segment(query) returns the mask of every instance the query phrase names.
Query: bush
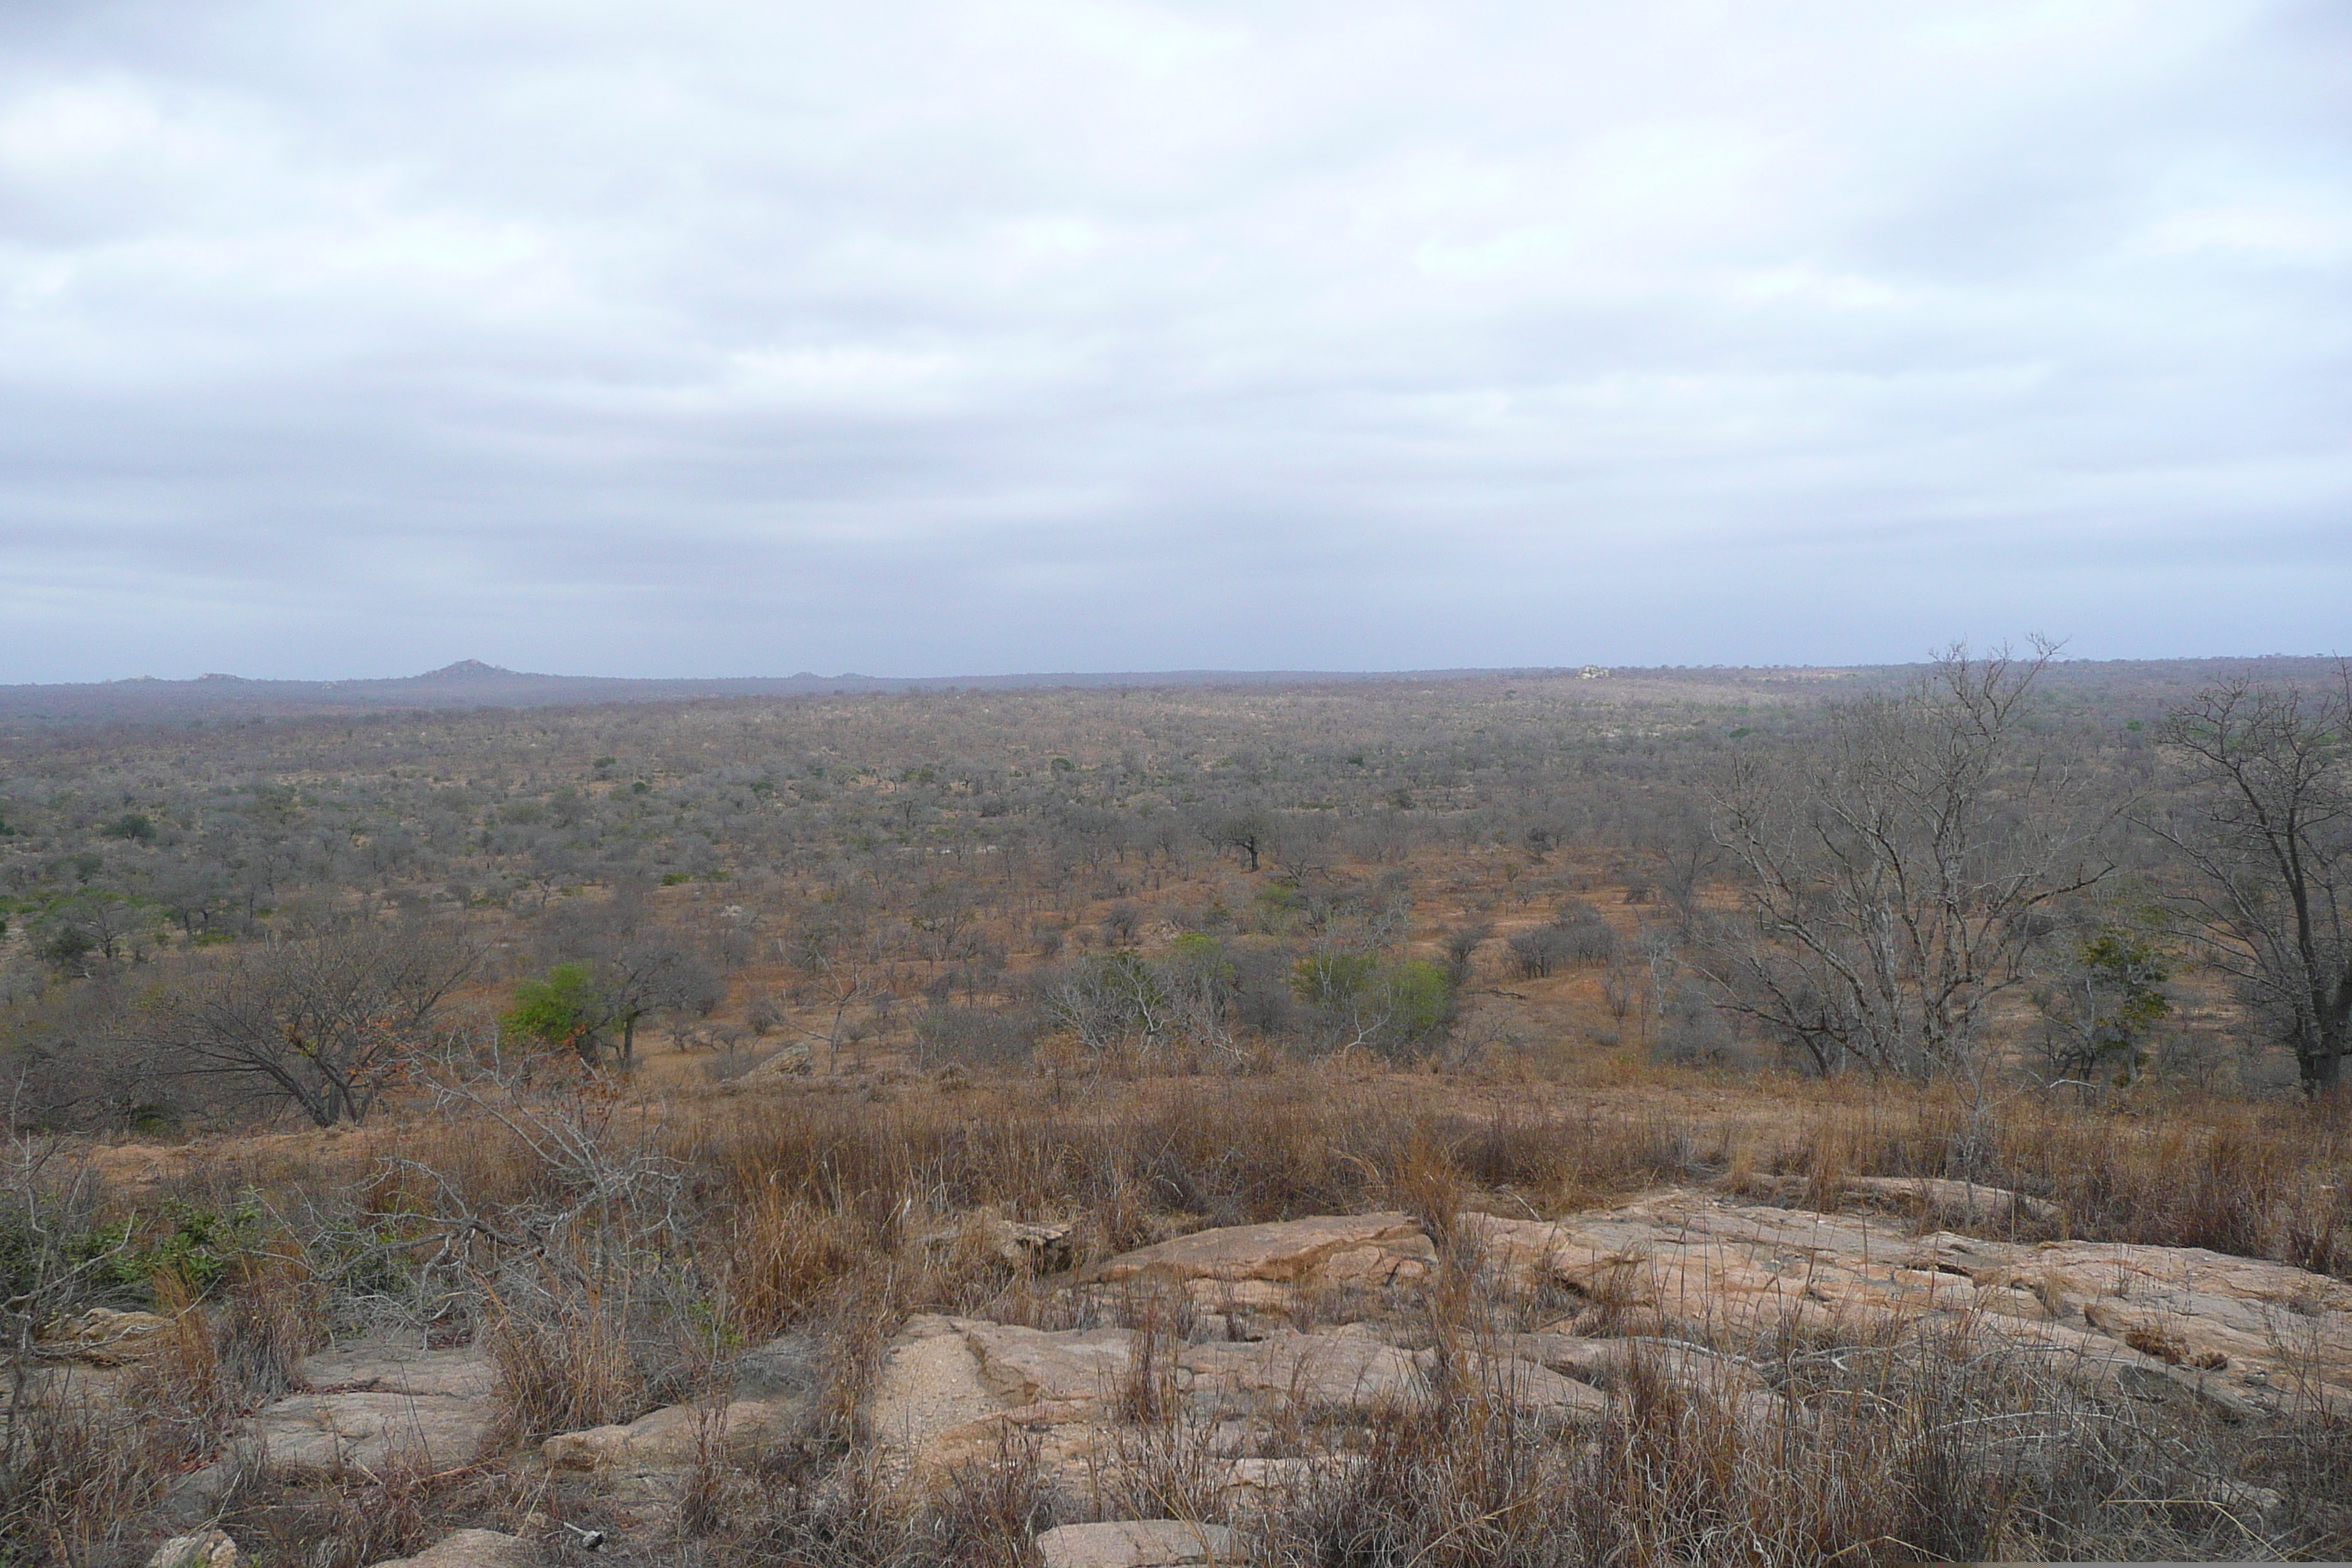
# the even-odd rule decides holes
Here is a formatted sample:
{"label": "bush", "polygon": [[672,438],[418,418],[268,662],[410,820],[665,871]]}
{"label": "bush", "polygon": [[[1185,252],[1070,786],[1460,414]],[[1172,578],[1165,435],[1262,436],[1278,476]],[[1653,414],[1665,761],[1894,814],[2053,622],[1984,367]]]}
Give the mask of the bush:
{"label": "bush", "polygon": [[153,820],[142,812],[126,812],[105,826],[100,831],[107,837],[131,842],[152,843],[157,836]]}
{"label": "bush", "polygon": [[1313,1022],[1317,1044],[1326,1048],[1360,1046],[1391,1058],[1409,1056],[1426,1044],[1453,1020],[1453,985],[1442,966],[1423,959],[1384,963],[1367,953],[1324,953],[1299,960],[1293,969],[1293,989]]}
{"label": "bush", "polygon": [[1567,948],[1564,932],[1556,927],[1547,926],[1514,934],[1506,942],[1518,978],[1530,979],[1548,977],[1555,968],[1565,963]]}
{"label": "bush", "polygon": [[976,1067],[1004,1067],[1026,1062],[1034,1055],[1037,1034],[1035,1018],[1029,1014],[998,1014],[985,1009],[940,1004],[929,1009],[915,1021],[919,1059],[926,1066],[961,1065]]}
{"label": "bush", "polygon": [[521,982],[516,988],[514,1005],[499,1020],[508,1037],[574,1050],[585,1060],[593,1063],[600,1050],[599,1026],[604,1012],[591,969],[585,963],[569,963],[554,965],[541,980]]}
{"label": "bush", "polygon": [[1556,920],[1550,924],[1512,936],[1507,944],[1520,979],[1546,978],[1556,969],[1569,964],[1604,962],[1617,951],[1617,935],[1597,910],[1580,900],[1565,900]]}

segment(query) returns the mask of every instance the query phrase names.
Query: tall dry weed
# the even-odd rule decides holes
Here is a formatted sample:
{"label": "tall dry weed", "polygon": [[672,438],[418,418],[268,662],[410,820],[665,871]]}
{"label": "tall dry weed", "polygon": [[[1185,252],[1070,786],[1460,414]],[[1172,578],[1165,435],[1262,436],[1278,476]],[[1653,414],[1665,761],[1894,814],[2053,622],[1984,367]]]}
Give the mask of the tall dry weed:
{"label": "tall dry weed", "polygon": [[487,1292],[488,1311],[484,1337],[492,1362],[497,1408],[488,1446],[502,1448],[559,1433],[631,1420],[654,1402],[652,1382],[639,1363],[632,1330],[641,1302],[638,1279],[625,1270],[604,1279],[549,1267],[532,1289],[518,1279]]}

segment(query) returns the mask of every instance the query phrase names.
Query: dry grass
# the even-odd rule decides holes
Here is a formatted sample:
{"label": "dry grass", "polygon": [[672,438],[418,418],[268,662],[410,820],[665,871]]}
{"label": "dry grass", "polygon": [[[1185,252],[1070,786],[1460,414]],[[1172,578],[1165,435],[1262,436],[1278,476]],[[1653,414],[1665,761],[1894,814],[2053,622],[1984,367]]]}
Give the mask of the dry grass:
{"label": "dry grass", "polygon": [[[1012,1449],[963,1475],[929,1511],[887,1506],[854,1440],[856,1413],[887,1340],[909,1312],[936,1310],[1060,1328],[1110,1311],[1142,1339],[1097,1507],[1198,1516],[1219,1505],[1211,1458],[1181,1421],[1170,1365],[1191,1304],[1138,1296],[1104,1308],[1013,1268],[955,1222],[973,1211],[1075,1223],[1081,1262],[1200,1226],[1390,1207],[1422,1215],[1444,1257],[1412,1331],[1454,1369],[1495,1330],[1533,1327],[1558,1304],[1493,1299],[1450,1223],[1465,1208],[1549,1215],[1667,1184],[1793,1177],[1827,1200],[1853,1174],[1964,1174],[2053,1201],[2071,1234],[2263,1255],[2343,1272],[2350,1137],[2326,1109],[2163,1097],[2086,1110],[2013,1098],[1985,1115],[1946,1090],[1642,1075],[1625,1089],[1298,1068],[1238,1077],[809,1086],[530,1112],[578,1137],[558,1159],[509,1119],[456,1113],[400,1129],[398,1159],[355,1182],[289,1162],[262,1195],[287,1222],[198,1304],[160,1287],[183,1326],[146,1373],[138,1432],[52,1411],[26,1422],[5,1501],[6,1539],[20,1561],[121,1562],[164,1478],[195,1461],[235,1415],[276,1394],[357,1288],[322,1264],[322,1236],[434,1237],[465,1215],[526,1248],[472,1235],[411,1305],[425,1325],[478,1324],[499,1367],[503,1447],[713,1393],[724,1381],[725,1347],[803,1331],[824,1348],[823,1440],[737,1472],[715,1450],[694,1473],[675,1560],[718,1564],[1013,1563],[1049,1515],[1034,1454]],[[1377,1422],[1354,1468],[1334,1469],[1285,1499],[1255,1539],[1265,1563],[1335,1564],[1894,1561],[1989,1555],[2236,1557],[2352,1548],[2352,1440],[2337,1414],[2279,1430],[2226,1430],[2066,1388],[1978,1344],[1920,1341],[1861,1346],[1793,1342],[1733,1347],[1762,1366],[1800,1418],[1761,1427],[1719,1394],[1638,1368],[1608,1426],[1576,1436],[1541,1428],[1476,1376],[1444,1379],[1445,1397]],[[512,1519],[514,1500],[484,1482],[388,1479],[257,1497],[239,1506],[261,1561],[338,1565],[417,1548],[449,1528]],[[169,1195],[217,1204],[255,1173],[194,1167]],[[2274,1488],[2291,1500],[2267,1520],[2231,1503],[2232,1481]],[[1595,1329],[1610,1329],[1606,1300],[1581,1302]],[[434,1247],[390,1254],[412,1270]]]}
{"label": "dry grass", "polygon": [[1792,1350],[1760,1364],[1789,1400],[1784,1416],[1760,1420],[1727,1393],[1696,1386],[1640,1354],[1601,1425],[1568,1437],[1542,1429],[1499,1385],[1456,1380],[1442,1397],[1382,1417],[1359,1466],[1337,1469],[1268,1521],[1255,1561],[1286,1564],[1613,1564],[1885,1563],[2040,1557],[2185,1560],[2267,1558],[2294,1544],[2286,1533],[2249,1516],[2227,1488],[2241,1456],[2228,1433],[2185,1428],[2169,1415],[2093,1401],[1996,1348],[1947,1336],[1823,1353]]}
{"label": "dry grass", "polygon": [[24,1411],[11,1423],[5,1486],[0,1489],[0,1543],[15,1561],[79,1564],[104,1561],[120,1549],[169,1474],[173,1455],[149,1443],[143,1425],[116,1407],[58,1400]]}

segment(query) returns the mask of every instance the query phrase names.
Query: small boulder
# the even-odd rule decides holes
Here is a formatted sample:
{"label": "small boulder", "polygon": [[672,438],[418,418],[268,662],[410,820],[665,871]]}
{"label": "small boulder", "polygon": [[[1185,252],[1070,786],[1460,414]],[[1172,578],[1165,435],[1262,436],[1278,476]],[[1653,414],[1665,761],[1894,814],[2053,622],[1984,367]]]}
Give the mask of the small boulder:
{"label": "small boulder", "polygon": [[1436,1249],[1416,1219],[1405,1213],[1385,1212],[1356,1215],[1328,1215],[1201,1231],[1122,1255],[1101,1266],[1096,1278],[1109,1284],[1153,1277],[1188,1283],[1197,1297],[1228,1297],[1247,1305],[1276,1305],[1288,1289],[1303,1286],[1385,1287],[1425,1278],[1436,1263]]}
{"label": "small boulder", "polygon": [[523,1538],[495,1531],[476,1529],[457,1531],[425,1552],[405,1558],[388,1560],[375,1564],[373,1568],[534,1568],[542,1560],[540,1552]]}
{"label": "small boulder", "polygon": [[84,1312],[55,1320],[42,1331],[38,1342],[41,1354],[112,1366],[157,1347],[156,1336],[173,1326],[173,1318],[148,1311],[93,1308]]}
{"label": "small boulder", "polygon": [[381,1392],[291,1395],[264,1407],[249,1424],[248,1436],[267,1456],[268,1468],[274,1473],[328,1471],[347,1468],[375,1474],[396,1463],[409,1463],[437,1471],[470,1462],[481,1445],[490,1420],[489,1401]]}
{"label": "small boulder", "polygon": [[997,1257],[1017,1269],[1040,1275],[1066,1271],[1076,1261],[1070,1226],[1007,1220],[996,1222],[992,1237]]}
{"label": "small boulder", "polygon": [[796,1042],[784,1046],[773,1055],[744,1073],[738,1082],[793,1076],[808,1076],[814,1071],[814,1053],[807,1043]]}
{"label": "small boulder", "polygon": [[396,1343],[361,1342],[304,1358],[293,1370],[296,1379],[310,1389],[264,1405],[248,1425],[243,1447],[261,1449],[272,1472],[333,1470],[345,1466],[373,1473],[402,1460],[440,1470],[472,1460],[492,1418],[494,1373],[487,1352],[474,1346],[438,1351]]}
{"label": "small boulder", "polygon": [[925,1247],[941,1251],[971,1242],[1016,1271],[1041,1275],[1066,1271],[1076,1259],[1071,1225],[1013,1220],[984,1210],[963,1215],[950,1226],[921,1238]]}
{"label": "small boulder", "polygon": [[1063,1526],[1037,1536],[1035,1544],[1045,1568],[1189,1568],[1192,1565],[1237,1564],[1243,1560],[1232,1531],[1224,1527],[1171,1521],[1132,1521]]}
{"label": "small boulder", "polygon": [[708,1447],[727,1458],[742,1461],[802,1435],[814,1411],[812,1398],[788,1396],[776,1399],[733,1400],[723,1406],[677,1405],[659,1408],[632,1422],[556,1435],[544,1441],[541,1455],[549,1467],[559,1469],[611,1470],[644,1475],[684,1470]]}
{"label": "small boulder", "polygon": [[240,1557],[236,1544],[225,1531],[215,1528],[195,1533],[173,1537],[163,1542],[148,1559],[148,1568],[236,1568]]}

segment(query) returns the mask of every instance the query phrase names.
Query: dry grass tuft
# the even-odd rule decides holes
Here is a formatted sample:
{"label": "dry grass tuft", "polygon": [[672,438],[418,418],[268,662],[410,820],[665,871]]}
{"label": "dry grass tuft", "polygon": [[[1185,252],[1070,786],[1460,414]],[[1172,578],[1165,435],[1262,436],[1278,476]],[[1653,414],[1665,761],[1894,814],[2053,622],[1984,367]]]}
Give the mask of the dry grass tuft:
{"label": "dry grass tuft", "polygon": [[489,1293],[485,1339],[493,1363],[498,1412],[488,1444],[496,1450],[559,1433],[631,1420],[653,1404],[653,1389],[632,1344],[632,1320],[637,1316],[636,1279],[626,1272],[600,1280],[551,1266],[543,1271],[541,1289]]}

